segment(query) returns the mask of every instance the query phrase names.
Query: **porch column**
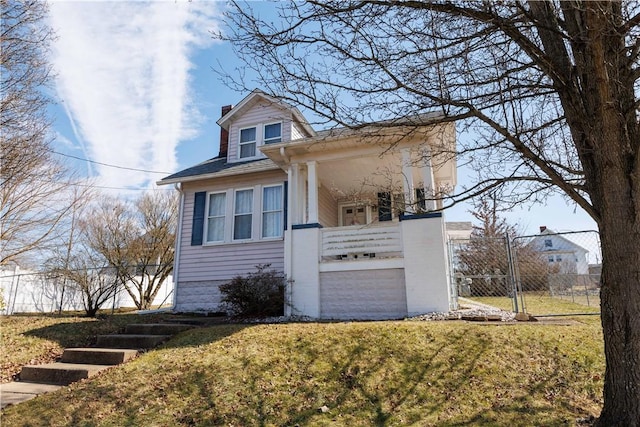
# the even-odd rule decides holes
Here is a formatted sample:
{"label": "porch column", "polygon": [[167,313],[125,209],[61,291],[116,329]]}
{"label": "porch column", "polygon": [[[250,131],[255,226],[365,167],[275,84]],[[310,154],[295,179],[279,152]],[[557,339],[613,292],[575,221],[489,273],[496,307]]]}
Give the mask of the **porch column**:
{"label": "porch column", "polygon": [[318,207],[318,190],[317,167],[317,161],[308,161],[307,164],[308,197],[308,223],[312,224],[316,224],[319,222]]}
{"label": "porch column", "polygon": [[415,193],[413,179],[410,149],[405,148],[401,150],[402,160],[403,189],[404,195],[404,202],[405,204],[404,211],[408,213],[415,213]]}
{"label": "porch column", "polygon": [[300,167],[299,164],[291,164],[288,173],[289,185],[288,204],[290,221],[292,225],[298,224],[302,224],[301,193],[301,187],[300,183],[301,179]]}
{"label": "porch column", "polygon": [[424,164],[421,168],[421,174],[422,174],[425,202],[425,206],[427,211],[433,211],[437,209],[436,205],[436,201],[434,200],[435,192],[435,183],[431,159],[432,156],[430,148],[426,146],[422,154]]}

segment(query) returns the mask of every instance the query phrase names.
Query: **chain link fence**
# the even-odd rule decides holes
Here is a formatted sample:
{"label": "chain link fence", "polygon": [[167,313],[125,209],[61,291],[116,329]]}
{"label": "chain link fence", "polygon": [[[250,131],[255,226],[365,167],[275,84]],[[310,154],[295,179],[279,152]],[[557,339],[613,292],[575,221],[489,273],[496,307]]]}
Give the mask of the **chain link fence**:
{"label": "chain link fence", "polygon": [[559,233],[552,232],[542,227],[540,234],[527,236],[479,237],[462,240],[450,240],[449,246],[452,276],[452,294],[464,304],[464,298],[514,312],[527,312],[539,316],[573,314],[596,314],[599,310],[601,256],[599,236],[596,231],[586,231]]}

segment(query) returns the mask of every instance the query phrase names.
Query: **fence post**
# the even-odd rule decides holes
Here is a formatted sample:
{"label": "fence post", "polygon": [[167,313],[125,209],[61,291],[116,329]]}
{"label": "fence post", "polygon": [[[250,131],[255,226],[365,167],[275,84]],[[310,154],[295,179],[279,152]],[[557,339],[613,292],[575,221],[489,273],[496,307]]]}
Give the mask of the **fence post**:
{"label": "fence post", "polygon": [[512,251],[510,237],[508,233],[505,233],[505,240],[507,257],[508,269],[508,273],[507,277],[510,282],[512,290],[513,296],[513,307],[515,313],[519,313],[518,297],[518,293],[515,270],[515,255]]}
{"label": "fence post", "polygon": [[[455,310],[459,309],[458,290],[458,286],[455,275],[455,271],[454,260],[453,256],[454,250],[453,246],[454,244],[452,239],[448,239],[447,243],[449,267],[449,280],[450,292],[451,300],[450,309]],[[174,287],[175,290],[175,284]]]}
{"label": "fence post", "polygon": [[17,275],[17,277],[15,287],[14,294],[12,302],[11,313],[6,313],[9,314],[13,314],[15,311],[15,301],[17,298],[18,288],[21,276],[22,275]]}

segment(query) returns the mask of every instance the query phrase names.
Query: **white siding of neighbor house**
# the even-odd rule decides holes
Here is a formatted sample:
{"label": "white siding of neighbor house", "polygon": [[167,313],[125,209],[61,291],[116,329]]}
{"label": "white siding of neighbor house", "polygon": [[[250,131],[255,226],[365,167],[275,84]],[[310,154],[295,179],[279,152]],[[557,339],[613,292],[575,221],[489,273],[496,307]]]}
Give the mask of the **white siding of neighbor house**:
{"label": "white siding of neighbor house", "polygon": [[[229,133],[228,161],[231,162],[245,160],[238,158],[239,129],[256,126],[258,128],[257,133],[257,148],[262,144],[260,140],[262,132],[261,130],[263,125],[278,122],[282,122],[282,141],[290,141],[292,124],[291,113],[284,109],[266,101],[262,100],[251,107],[231,123]],[[266,158],[256,147],[256,152],[259,158]]]}
{"label": "white siding of neighbor house", "polygon": [[244,188],[257,185],[270,185],[283,183],[287,178],[283,171],[272,171],[246,176],[228,177],[185,185],[184,194],[185,199],[182,223],[182,234],[180,244],[178,275],[178,288],[182,287],[184,282],[205,282],[219,280],[227,280],[239,274],[245,274],[255,270],[255,264],[271,264],[272,268],[282,271],[284,267],[284,248],[283,239],[269,240],[260,240],[256,239],[258,231],[254,229],[254,241],[222,244],[191,246],[191,235],[195,192],[203,191],[219,191],[231,188]]}
{"label": "white siding of neighbor house", "polygon": [[319,219],[320,224],[324,227],[334,227],[338,226],[338,206],[337,202],[326,187],[321,186],[318,193]]}

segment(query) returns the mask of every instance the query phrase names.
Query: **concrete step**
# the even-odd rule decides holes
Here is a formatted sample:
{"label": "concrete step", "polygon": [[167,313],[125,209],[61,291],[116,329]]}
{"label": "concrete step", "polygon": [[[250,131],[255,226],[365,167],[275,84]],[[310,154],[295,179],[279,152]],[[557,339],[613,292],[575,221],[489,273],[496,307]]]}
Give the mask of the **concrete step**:
{"label": "concrete step", "polygon": [[125,349],[149,349],[157,346],[171,337],[170,335],[158,335],[136,334],[115,334],[113,335],[98,335],[96,346],[102,348]]}
{"label": "concrete step", "polygon": [[59,385],[55,385],[35,383],[25,382],[12,382],[8,383],[0,384],[0,408],[4,408],[9,405],[20,403],[33,398],[41,394],[57,390],[63,386]]}
{"label": "concrete step", "polygon": [[125,327],[125,334],[159,335],[173,335],[193,328],[193,325],[185,324],[163,323],[156,324],[130,324]]}
{"label": "concrete step", "polygon": [[64,350],[61,360],[62,363],[91,364],[102,365],[117,365],[125,362],[133,358],[138,354],[138,350],[130,349],[96,348],[68,348]]}
{"label": "concrete step", "polygon": [[55,362],[57,363],[53,363],[40,365],[28,365],[23,367],[19,377],[21,381],[45,384],[67,385],[79,380],[92,377],[99,372],[112,366],[110,365],[80,364]]}

